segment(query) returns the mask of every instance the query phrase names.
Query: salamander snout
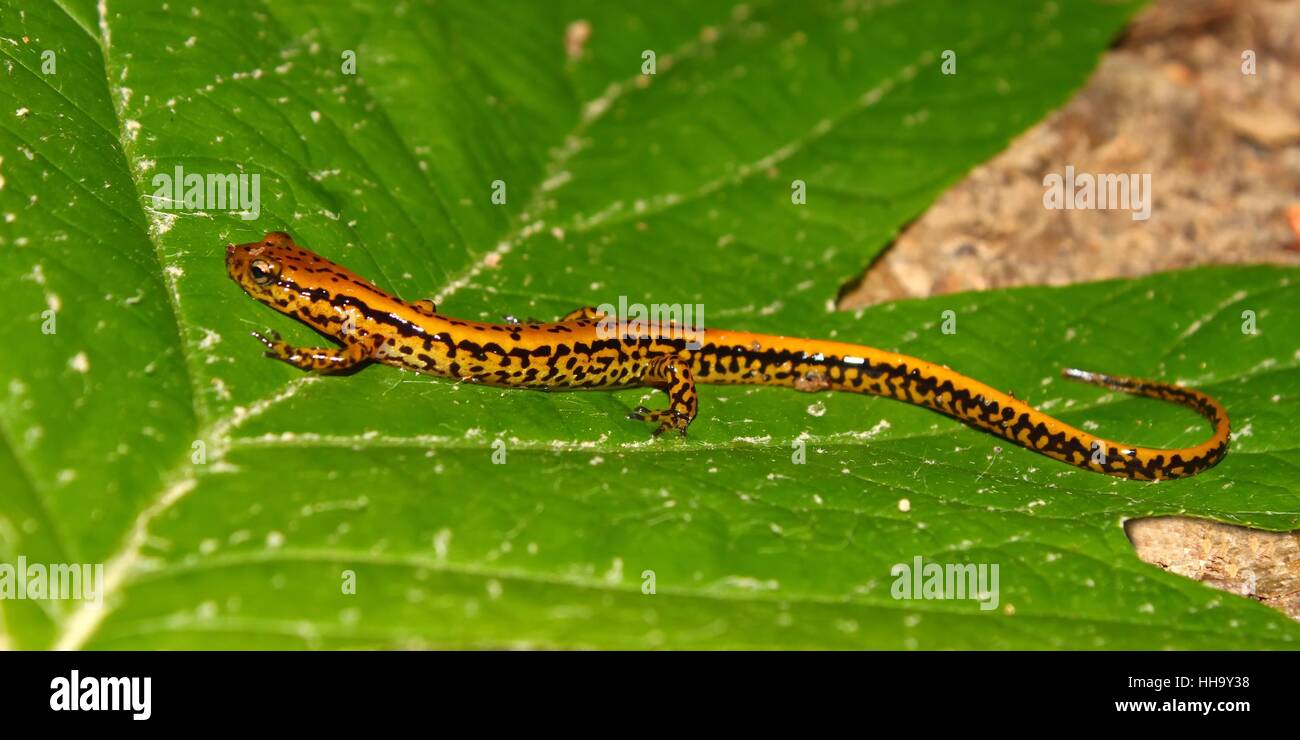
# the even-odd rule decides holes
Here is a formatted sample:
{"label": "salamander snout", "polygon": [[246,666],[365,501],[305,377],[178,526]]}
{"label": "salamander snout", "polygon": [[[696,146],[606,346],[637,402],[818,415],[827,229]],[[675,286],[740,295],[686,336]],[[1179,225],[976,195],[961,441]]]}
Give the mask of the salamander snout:
{"label": "salamander snout", "polygon": [[238,283],[241,275],[244,271],[246,260],[246,256],[242,251],[240,246],[232,243],[227,245],[225,251],[225,264],[228,275]]}
{"label": "salamander snout", "polygon": [[264,241],[245,244],[228,244],[226,248],[225,266],[229,277],[251,294],[260,298],[271,291],[281,272],[281,264],[279,250],[269,246]]}

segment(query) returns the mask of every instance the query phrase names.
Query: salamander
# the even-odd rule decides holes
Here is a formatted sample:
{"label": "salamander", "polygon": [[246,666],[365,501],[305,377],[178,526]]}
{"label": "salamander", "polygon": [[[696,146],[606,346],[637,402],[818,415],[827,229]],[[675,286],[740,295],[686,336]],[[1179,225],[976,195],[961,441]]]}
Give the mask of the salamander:
{"label": "salamander", "polygon": [[1213,436],[1197,446],[1174,449],[1148,448],[1112,441],[1071,426],[979,381],[935,363],[863,345],[718,329],[703,329],[691,341],[673,325],[612,332],[604,314],[591,307],[578,308],[557,321],[487,323],[444,316],[430,300],[403,301],[351,271],[300,246],[285,232],[270,232],[260,241],[226,247],[226,268],[229,276],[250,296],[338,341],[340,347],[305,348],[288,345],[274,332],[252,334],[266,346],[266,355],[307,371],[337,374],[371,361],[461,381],[506,387],[551,390],[651,387],[666,392],[667,409],[635,408],[628,417],[652,423],[655,436],[671,430],[683,435],[698,413],[697,383],[782,386],[803,391],[836,390],[888,397],[932,409],[1046,456],[1088,470],[1138,480],[1172,479],[1194,475],[1215,465],[1225,456],[1231,435],[1228,414],[1219,402],[1201,391],[1156,381],[1065,368],[1064,377],[1119,391],[1173,402],[1196,411],[1214,426]]}

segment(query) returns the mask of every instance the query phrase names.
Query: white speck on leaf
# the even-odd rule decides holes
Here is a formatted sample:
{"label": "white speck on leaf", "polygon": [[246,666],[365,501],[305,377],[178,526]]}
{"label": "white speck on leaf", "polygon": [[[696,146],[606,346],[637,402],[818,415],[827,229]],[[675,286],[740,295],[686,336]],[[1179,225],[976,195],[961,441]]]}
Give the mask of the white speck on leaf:
{"label": "white speck on leaf", "polygon": [[580,19],[572,22],[566,28],[564,42],[566,56],[573,61],[582,56],[584,48],[592,33],[592,27],[589,21]]}
{"label": "white speck on leaf", "polygon": [[433,544],[436,558],[441,561],[446,559],[449,551],[449,547],[452,536],[451,530],[444,528],[435,533],[433,540]]}

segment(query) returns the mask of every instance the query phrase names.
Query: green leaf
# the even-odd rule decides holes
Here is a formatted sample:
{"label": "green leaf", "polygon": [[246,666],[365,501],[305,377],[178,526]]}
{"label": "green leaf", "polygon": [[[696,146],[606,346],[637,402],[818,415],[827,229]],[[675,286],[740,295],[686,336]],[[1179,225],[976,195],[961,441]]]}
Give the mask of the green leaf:
{"label": "green leaf", "polygon": [[[509,9],[409,3],[382,12],[348,4],[72,2],[23,7],[0,0],[0,213],[0,298],[10,318],[0,330],[0,553],[6,561],[106,563],[106,602],[0,601],[6,643],[15,647],[534,646],[647,647],[1289,647],[1298,627],[1270,610],[1162,572],[1136,559],[1119,525],[1125,517],[1184,512],[1268,528],[1296,527],[1295,448],[1285,431],[1296,410],[1295,273],[1258,268],[1201,270],[1139,281],[946,297],[846,314],[828,310],[837,289],[945,188],[1077,88],[1134,4],[752,3],[741,10],[684,2],[640,16],[609,3],[517,4]],[[1145,485],[1086,474],[897,401],[752,388],[706,388],[690,439],[648,442],[646,427],[623,418],[648,392],[537,394],[463,386],[374,366],[348,377],[310,378],[264,358],[247,331],[274,326],[295,342],[320,339],[247,297],[223,275],[223,246],[278,227],[408,299],[433,296],[454,316],[551,315],[625,295],[635,302],[706,304],[708,324],[859,341],[941,361],[1113,436],[1156,445],[1192,444],[1209,432],[1187,411],[1055,381],[1059,365],[1186,380],[1221,397],[1241,432],[1222,465],[1189,481]],[[900,601],[890,597],[891,565],[914,559],[1001,564],[1000,606],[983,612],[974,601]],[[152,179],[182,166],[186,172],[260,175],[260,218],[246,222],[230,210],[165,210]],[[566,33],[580,19],[591,32],[578,58],[566,54]],[[657,52],[658,71],[646,84],[639,74],[645,49]],[[807,182],[808,204],[791,205],[791,181]],[[959,315],[955,336],[937,330],[944,309]],[[1241,310],[1257,312],[1259,333],[1241,333]],[[493,180],[507,184],[507,204],[490,204]],[[943,51],[956,52],[957,75],[940,73]],[[806,464],[791,463],[794,440],[806,442]],[[46,309],[56,309],[57,332],[42,333]],[[357,75],[342,73],[344,52],[355,51]],[[55,51],[57,73],[42,72],[45,49]],[[493,464],[494,441],[503,440],[506,464]]]}

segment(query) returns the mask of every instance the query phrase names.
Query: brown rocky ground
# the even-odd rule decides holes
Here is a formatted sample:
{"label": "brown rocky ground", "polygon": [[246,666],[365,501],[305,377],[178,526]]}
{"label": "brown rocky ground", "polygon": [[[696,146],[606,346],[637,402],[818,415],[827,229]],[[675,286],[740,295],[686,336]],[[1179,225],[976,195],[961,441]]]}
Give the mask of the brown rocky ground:
{"label": "brown rocky ground", "polygon": [[[845,309],[900,298],[1031,284],[1054,284],[1145,275],[1152,272],[1211,263],[1260,262],[1300,265],[1300,74],[1300,1],[1167,0],[1140,15],[1119,45],[1105,56],[1094,78],[1066,105],[948,192],[873,265],[859,286],[844,297]],[[1078,172],[1151,173],[1154,202],[1150,220],[1134,221],[1128,211],[1050,210],[1043,207],[1044,175],[1063,172],[1068,164]],[[1241,73],[1244,50],[1256,52],[1256,75]]]}
{"label": "brown rocky ground", "polygon": [[[1065,106],[1016,140],[1005,152],[975,170],[909,227],[841,302],[845,309],[900,298],[1031,284],[1055,284],[1138,276],[1164,270],[1214,263],[1268,263],[1300,265],[1300,73],[1300,0],[1161,0],[1139,15],[1123,39],[1106,55],[1093,79]],[[1187,518],[1171,517],[1130,522],[1126,528],[1140,557],[1163,568],[1260,601],[1300,620],[1300,533],[1274,534]],[[1133,220],[1129,211],[1049,210],[1043,206],[1044,175],[1064,172],[1067,165],[1088,173],[1150,173],[1154,198],[1150,220]],[[1254,51],[1255,75],[1243,74],[1243,52]]]}

